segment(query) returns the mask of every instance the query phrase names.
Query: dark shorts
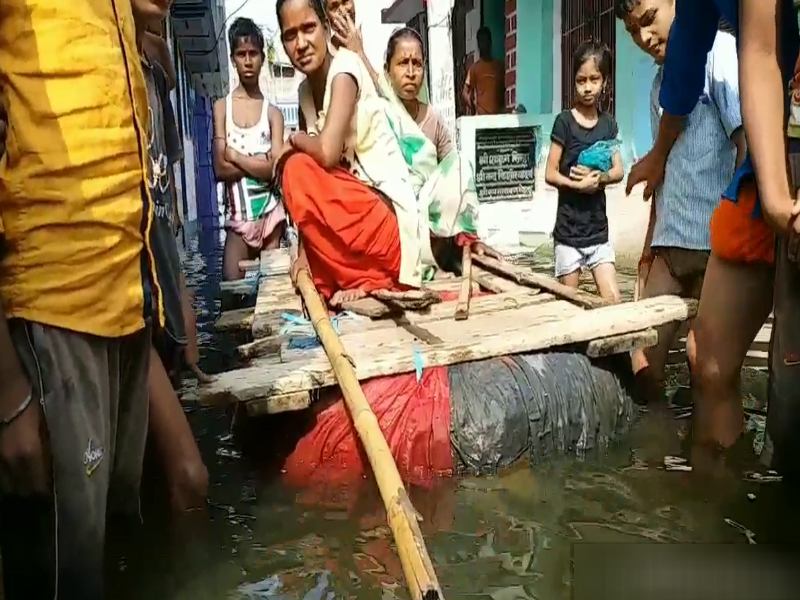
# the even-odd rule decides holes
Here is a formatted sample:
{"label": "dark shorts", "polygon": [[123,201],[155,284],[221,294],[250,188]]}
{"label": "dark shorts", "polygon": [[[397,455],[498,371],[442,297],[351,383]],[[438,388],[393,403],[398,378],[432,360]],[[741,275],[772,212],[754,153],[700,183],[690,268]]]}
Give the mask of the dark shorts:
{"label": "dark shorts", "polygon": [[653,256],[663,259],[672,276],[681,286],[688,297],[699,297],[700,292],[708,261],[711,252],[700,250],[693,250],[675,247],[652,247]]}
{"label": "dark shorts", "polygon": [[0,548],[2,552],[5,598],[91,600],[103,600],[103,559],[107,512],[139,514],[139,489],[148,423],[148,403],[147,382],[151,341],[149,328],[124,338],[110,340],[15,319],[8,322],[16,349],[44,411],[53,470],[53,494],[42,498],[20,498],[8,495],[0,496]]}
{"label": "dark shorts", "polygon": [[784,475],[796,480],[800,479],[800,265],[789,258],[789,244],[786,238],[780,237],[778,241],[775,262],[776,271],[774,301],[774,319],[771,339],[767,431],[767,440],[762,458],[767,465]]}

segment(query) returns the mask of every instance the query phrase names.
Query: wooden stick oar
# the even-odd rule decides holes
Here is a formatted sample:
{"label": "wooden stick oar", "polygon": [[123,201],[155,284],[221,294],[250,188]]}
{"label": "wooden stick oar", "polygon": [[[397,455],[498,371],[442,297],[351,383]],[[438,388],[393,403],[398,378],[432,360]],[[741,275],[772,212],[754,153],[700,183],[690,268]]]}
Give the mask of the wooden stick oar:
{"label": "wooden stick oar", "polygon": [[563,299],[570,301],[579,306],[590,309],[608,306],[613,303],[602,298],[575,288],[567,286],[554,279],[494,258],[486,256],[474,255],[472,261],[482,266],[512,280],[521,285],[529,286],[543,290]]}
{"label": "wooden stick oar", "polygon": [[469,309],[472,290],[472,255],[470,245],[463,246],[462,261],[462,278],[463,278],[455,311],[455,321],[467,320],[469,314]]}
{"label": "wooden stick oar", "polygon": [[332,324],[322,300],[318,294],[308,271],[304,269],[297,274],[297,286],[307,308],[309,317],[331,364],[356,430],[365,450],[385,506],[411,596],[415,600],[437,600],[442,598],[441,589],[426,549],[418,522],[419,516],[412,506],[385,438],[379,427],[378,420],[368,403],[358,380],[354,366]]}

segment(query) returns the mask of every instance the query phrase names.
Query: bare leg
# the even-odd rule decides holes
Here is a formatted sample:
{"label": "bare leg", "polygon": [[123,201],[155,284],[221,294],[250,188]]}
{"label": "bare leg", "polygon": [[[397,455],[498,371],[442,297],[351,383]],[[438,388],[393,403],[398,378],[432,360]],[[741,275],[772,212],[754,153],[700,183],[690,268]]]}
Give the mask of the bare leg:
{"label": "bare leg", "polygon": [[239,267],[239,261],[249,259],[249,248],[240,235],[227,228],[223,262],[223,279],[227,281],[233,281],[244,278],[245,274]]}
{"label": "bare leg", "polygon": [[150,397],[149,425],[152,438],[166,474],[172,506],[176,513],[205,508],[208,488],[208,473],[181,405],[159,356],[155,349],[151,349],[151,356],[148,380],[148,389]]}
{"label": "bare leg", "polygon": [[725,448],[730,447],[742,433],[744,419],[740,385],[740,374],[748,350],[772,309],[773,271],[769,266],[744,265],[723,260],[711,254],[707,267],[697,316],[693,324],[694,350],[688,348],[694,391],[694,405],[693,441],[697,444],[715,444]]}
{"label": "bare leg", "polygon": [[[641,377],[646,377],[648,391],[652,387],[660,389],[663,384],[665,364],[670,349],[679,327],[678,323],[672,323],[658,328],[658,341],[657,345],[646,350],[637,350],[632,353],[632,361],[634,374],[642,373]],[[656,258],[651,265],[646,281],[640,291],[640,299],[644,299],[664,295],[681,294],[683,290],[680,284],[672,275],[666,263],[663,258]]]}
{"label": "bare leg", "polygon": [[620,302],[620,293],[616,278],[616,272],[614,263],[603,263],[594,268],[592,274],[599,293],[602,298],[618,303]]}
{"label": "bare leg", "polygon": [[212,379],[202,371],[198,365],[200,357],[198,345],[196,319],[193,302],[194,297],[186,285],[183,275],[181,275],[181,289],[182,309],[186,334],[187,342],[184,352],[184,358],[186,363],[201,383],[208,383]]}
{"label": "bare leg", "polygon": [[558,278],[559,282],[570,287],[577,288],[579,284],[580,276],[580,269],[571,273],[562,276]]}
{"label": "bare leg", "polygon": [[284,232],[285,227],[286,226],[282,223],[276,226],[264,242],[262,246],[263,250],[272,250],[280,248],[280,242]]}

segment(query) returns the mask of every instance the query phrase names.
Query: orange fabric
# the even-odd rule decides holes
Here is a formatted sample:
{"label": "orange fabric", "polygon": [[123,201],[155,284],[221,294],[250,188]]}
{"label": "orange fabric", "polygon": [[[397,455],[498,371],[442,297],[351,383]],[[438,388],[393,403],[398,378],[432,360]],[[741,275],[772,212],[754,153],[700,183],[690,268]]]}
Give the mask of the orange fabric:
{"label": "orange fabric", "polygon": [[500,61],[492,60],[480,60],[469,68],[469,78],[470,84],[475,94],[475,111],[477,115],[492,115],[502,113],[504,106],[505,72],[504,64]]}
{"label": "orange fabric", "polygon": [[747,181],[742,184],[739,190],[737,203],[724,198],[712,215],[710,226],[711,240],[711,250],[714,255],[725,260],[742,263],[763,263],[770,264],[774,263],[775,237],[773,231],[761,216],[754,216],[757,199],[755,182]]}
{"label": "orange fabric", "polygon": [[296,226],[303,244],[317,289],[324,298],[328,299],[339,290],[361,289],[368,292],[380,289],[397,289],[401,258],[401,250],[397,219],[387,203],[373,190],[343,168],[326,170],[307,155],[298,153],[288,158],[283,170],[282,185],[284,204]]}

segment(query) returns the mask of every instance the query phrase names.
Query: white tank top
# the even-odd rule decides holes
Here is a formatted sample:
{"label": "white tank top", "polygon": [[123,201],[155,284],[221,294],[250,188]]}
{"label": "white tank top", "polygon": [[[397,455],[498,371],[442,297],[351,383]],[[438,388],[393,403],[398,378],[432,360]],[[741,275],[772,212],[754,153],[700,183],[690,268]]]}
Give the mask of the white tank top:
{"label": "white tank top", "polygon": [[[231,221],[255,221],[263,218],[278,206],[278,199],[272,192],[268,183],[246,177],[237,182],[227,184],[226,189]],[[257,124],[251,127],[243,128],[235,124],[233,119],[232,92],[226,96],[226,143],[240,153],[251,156],[267,154],[271,148],[271,134],[268,116],[270,105],[266,97],[263,101],[261,116]]]}

